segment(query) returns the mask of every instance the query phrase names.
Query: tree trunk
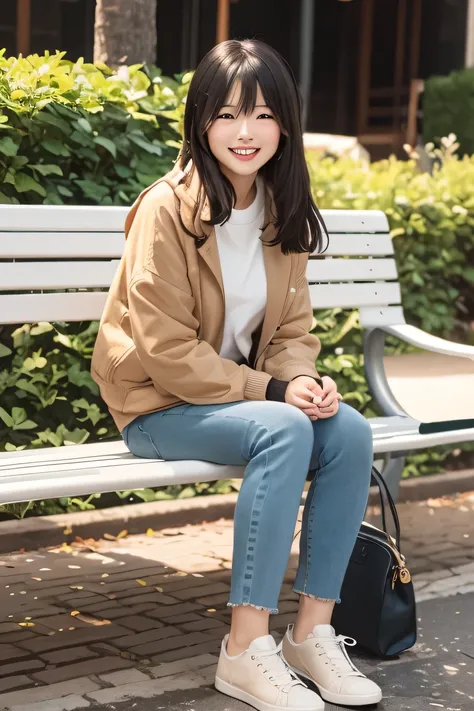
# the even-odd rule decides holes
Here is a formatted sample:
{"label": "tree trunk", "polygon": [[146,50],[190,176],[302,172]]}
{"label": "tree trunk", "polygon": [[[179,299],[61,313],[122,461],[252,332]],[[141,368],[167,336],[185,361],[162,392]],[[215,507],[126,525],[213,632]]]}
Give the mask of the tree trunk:
{"label": "tree trunk", "polygon": [[97,0],[95,19],[94,61],[102,62],[114,67],[124,63],[130,64],[146,62],[155,64],[157,39],[156,30],[156,6],[157,0]]}

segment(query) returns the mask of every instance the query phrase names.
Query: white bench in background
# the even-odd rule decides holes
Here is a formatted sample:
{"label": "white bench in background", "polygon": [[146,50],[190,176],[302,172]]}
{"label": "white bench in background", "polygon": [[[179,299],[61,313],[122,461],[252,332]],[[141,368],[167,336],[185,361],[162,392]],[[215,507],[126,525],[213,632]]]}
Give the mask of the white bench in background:
{"label": "white bench in background", "polygon": [[[423,434],[426,425],[408,415],[393,396],[384,369],[384,338],[387,333],[427,350],[474,359],[474,347],[448,342],[406,324],[403,311],[392,242],[386,217],[379,211],[330,211],[322,211],[331,237],[329,248],[322,258],[319,254],[310,259],[307,272],[313,308],[358,308],[364,329],[366,374],[370,388],[385,417],[370,419],[376,456],[385,460],[384,475],[393,493],[397,491],[404,455],[437,445],[466,442],[474,439],[474,420],[454,421],[439,425],[439,431]],[[123,224],[127,211],[126,207],[0,205],[0,324],[17,324],[53,321],[75,322],[100,319],[107,293],[124,246]],[[0,504],[120,490],[242,477],[244,467],[226,466],[200,461],[180,461],[146,460],[134,457],[121,441],[86,444],[0,454]]]}

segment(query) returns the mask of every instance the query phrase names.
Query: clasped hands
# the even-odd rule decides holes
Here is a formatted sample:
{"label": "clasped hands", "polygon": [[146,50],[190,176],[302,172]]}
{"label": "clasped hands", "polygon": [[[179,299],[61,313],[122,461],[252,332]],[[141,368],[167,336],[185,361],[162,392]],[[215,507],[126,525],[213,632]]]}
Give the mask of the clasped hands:
{"label": "clasped hands", "polygon": [[336,414],[339,408],[339,403],[342,399],[341,394],[337,391],[337,386],[334,380],[328,376],[322,376],[323,388],[312,378],[308,376],[302,375],[289,382],[285,395],[285,401],[299,408],[313,421],[320,419],[326,419]]}

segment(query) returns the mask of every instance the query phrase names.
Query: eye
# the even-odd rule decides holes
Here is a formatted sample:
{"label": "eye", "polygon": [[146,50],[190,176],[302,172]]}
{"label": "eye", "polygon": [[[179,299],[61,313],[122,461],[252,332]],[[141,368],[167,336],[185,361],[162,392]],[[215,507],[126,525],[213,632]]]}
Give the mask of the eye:
{"label": "eye", "polygon": [[228,113],[222,113],[217,116],[217,118],[229,118],[233,119],[234,118],[232,114]]}
{"label": "eye", "polygon": [[272,115],[263,113],[265,114],[261,114],[256,118],[262,118],[271,119],[275,118]]}

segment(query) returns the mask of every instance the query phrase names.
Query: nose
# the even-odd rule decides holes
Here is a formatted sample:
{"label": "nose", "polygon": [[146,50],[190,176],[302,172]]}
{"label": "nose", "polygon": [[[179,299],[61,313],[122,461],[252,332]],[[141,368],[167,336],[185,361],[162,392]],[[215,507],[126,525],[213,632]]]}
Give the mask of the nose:
{"label": "nose", "polygon": [[251,136],[251,130],[248,117],[242,114],[242,118],[239,119],[239,124],[238,139],[242,139],[246,141],[250,141],[254,139]]}

